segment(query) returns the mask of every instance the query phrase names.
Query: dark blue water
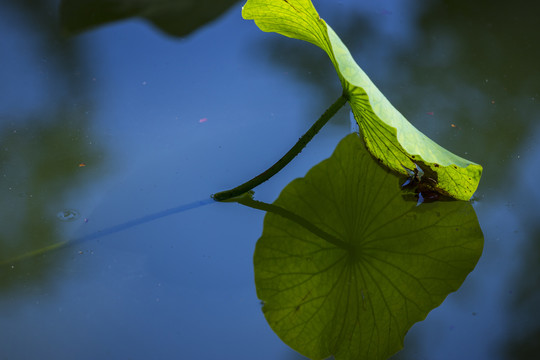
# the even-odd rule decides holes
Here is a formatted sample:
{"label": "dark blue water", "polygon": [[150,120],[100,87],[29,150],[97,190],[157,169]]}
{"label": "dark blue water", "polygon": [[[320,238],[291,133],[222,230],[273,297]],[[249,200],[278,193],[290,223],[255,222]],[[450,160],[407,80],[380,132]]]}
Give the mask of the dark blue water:
{"label": "dark blue water", "polygon": [[[275,162],[342,92],[327,55],[309,44],[262,32],[251,22],[242,20],[240,2],[214,21],[181,39],[168,36],[142,20],[121,21],[68,38],[60,33],[55,2],[27,1],[19,2],[0,1],[0,77],[0,248],[3,260],[70,240],[80,240],[3,268],[0,277],[0,359],[103,359],[288,359],[299,358],[270,329],[260,309],[253,280],[252,251],[261,232],[264,213],[235,204],[205,203],[211,194],[246,181]],[[474,204],[485,238],[484,252],[475,270],[470,274],[461,288],[410,330],[396,359],[531,359],[538,355],[540,320],[536,311],[540,265],[539,189],[540,130],[538,25],[532,9],[490,2],[388,1],[366,3],[352,1],[314,2],[321,16],[341,35],[359,64],[392,102],[417,128],[448,149],[484,166],[484,174]],[[348,109],[343,109],[287,168],[255,190],[257,198],[271,203],[286,184],[329,156],[349,130]],[[78,213],[65,222],[56,215],[67,210]]]}

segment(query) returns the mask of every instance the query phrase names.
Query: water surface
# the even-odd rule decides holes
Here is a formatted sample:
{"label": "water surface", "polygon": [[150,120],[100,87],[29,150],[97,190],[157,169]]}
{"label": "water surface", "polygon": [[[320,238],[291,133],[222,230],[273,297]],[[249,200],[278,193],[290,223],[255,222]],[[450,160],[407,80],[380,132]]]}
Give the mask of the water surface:
{"label": "water surface", "polygon": [[[241,19],[239,2],[217,19],[181,39],[170,37],[142,20],[119,21],[67,39],[59,30],[56,1],[0,2],[3,55],[0,61],[0,192],[2,197],[0,243],[3,260],[72,239],[84,240],[3,268],[0,277],[0,359],[46,358],[77,359],[115,358],[282,359],[299,358],[268,328],[254,289],[252,255],[261,232],[264,213],[233,204],[212,203],[186,208],[181,206],[207,200],[211,194],[247,180],[276,161],[342,92],[328,57],[312,45],[259,31],[253,23]],[[314,3],[322,17],[339,33],[357,61],[388,98],[416,127],[450,150],[484,166],[484,174],[473,203],[485,237],[484,252],[475,270],[469,275],[462,287],[411,329],[396,359],[530,359],[537,356],[540,321],[536,311],[540,258],[538,221],[540,138],[538,25],[533,11],[502,2],[388,1],[365,3],[346,1]],[[342,110],[289,166],[255,191],[257,198],[271,203],[285,185],[330,155],[341,138],[349,132],[348,109]]]}

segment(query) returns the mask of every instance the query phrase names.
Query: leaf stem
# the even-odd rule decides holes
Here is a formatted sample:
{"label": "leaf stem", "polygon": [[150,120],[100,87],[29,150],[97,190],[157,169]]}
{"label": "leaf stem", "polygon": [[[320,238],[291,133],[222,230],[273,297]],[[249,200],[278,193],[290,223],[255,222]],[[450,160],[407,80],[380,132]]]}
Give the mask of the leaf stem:
{"label": "leaf stem", "polygon": [[70,243],[67,241],[63,241],[61,242],[55,243],[42,248],[37,249],[5,260],[0,260],[0,267],[11,265],[18,262],[47,253],[51,251],[60,249],[68,245]]}
{"label": "leaf stem", "polygon": [[346,95],[341,95],[321,116],[287,153],[269,168],[260,174],[248,181],[236,187],[229,190],[222,191],[212,195],[212,198],[217,201],[224,201],[243,194],[264,182],[276,174],[298,155],[304,148],[321,129],[336,113],[347,101]]}
{"label": "leaf stem", "polygon": [[325,231],[306,219],[280,206],[252,199],[252,193],[234,199],[234,201],[242,205],[252,208],[276,214],[301,226],[313,234],[326,241],[340,248],[350,251],[354,251],[354,247],[350,244]]}

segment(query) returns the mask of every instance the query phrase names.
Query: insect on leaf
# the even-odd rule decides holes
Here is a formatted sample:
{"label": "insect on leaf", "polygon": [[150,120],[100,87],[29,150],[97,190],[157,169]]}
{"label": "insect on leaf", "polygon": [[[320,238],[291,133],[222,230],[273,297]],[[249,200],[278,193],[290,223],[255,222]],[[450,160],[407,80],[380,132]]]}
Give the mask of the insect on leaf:
{"label": "insect on leaf", "polygon": [[370,359],[384,360],[402,348],[405,335],[413,324],[424,319],[431,310],[440,305],[449,293],[457,290],[475,266],[483,250],[483,236],[471,202],[443,201],[419,206],[405,199],[396,184],[396,177],[372,158],[357,134],[350,134],[339,143],[332,156],[315,166],[302,178],[296,179],[286,186],[273,204],[267,206],[262,237],[257,242],[254,258],[255,283],[258,297],[264,302],[263,311],[268,323],[280,338],[295,350],[312,359],[324,359],[333,355],[336,360]]}
{"label": "insect on leaf", "polygon": [[399,111],[395,109],[354,60],[346,46],[332,29],[318,14],[310,0],[248,0],[241,13],[245,19],[253,20],[262,31],[273,32],[312,43],[325,51],[334,65],[355,118],[358,123],[368,148],[372,155],[393,171],[407,175],[406,169],[413,169],[418,165],[431,181],[434,190],[452,198],[463,200],[469,200],[478,187],[482,172],[482,166],[460,157],[441,147],[414,127]]}

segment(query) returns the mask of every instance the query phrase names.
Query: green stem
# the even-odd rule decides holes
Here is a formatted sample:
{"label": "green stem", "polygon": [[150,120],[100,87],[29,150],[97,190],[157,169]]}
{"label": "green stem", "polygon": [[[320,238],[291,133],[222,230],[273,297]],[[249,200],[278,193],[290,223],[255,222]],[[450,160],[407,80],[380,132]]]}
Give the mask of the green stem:
{"label": "green stem", "polygon": [[53,250],[59,249],[63,247],[68,245],[68,241],[59,242],[39,249],[34,250],[12,258],[4,260],[0,260],[0,267],[8,265],[12,265],[17,262],[43,254]]}
{"label": "green stem", "polygon": [[232,189],[219,192],[212,195],[212,198],[217,201],[225,201],[243,194],[264,182],[273,176],[286,166],[291,161],[295,158],[320,130],[335,114],[347,101],[346,95],[342,95],[330,106],[312,126],[298,141],[286,154],[269,168],[252,179]]}
{"label": "green stem", "polygon": [[233,199],[238,203],[248,207],[268,212],[273,213],[293,222],[301,226],[313,234],[326,241],[338,247],[352,252],[354,249],[352,245],[336,237],[325,231],[306,219],[286,209],[276,205],[267,203],[253,199],[251,194]]}

